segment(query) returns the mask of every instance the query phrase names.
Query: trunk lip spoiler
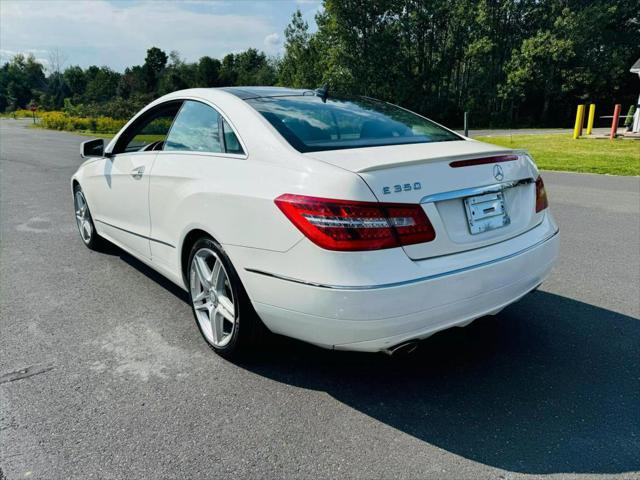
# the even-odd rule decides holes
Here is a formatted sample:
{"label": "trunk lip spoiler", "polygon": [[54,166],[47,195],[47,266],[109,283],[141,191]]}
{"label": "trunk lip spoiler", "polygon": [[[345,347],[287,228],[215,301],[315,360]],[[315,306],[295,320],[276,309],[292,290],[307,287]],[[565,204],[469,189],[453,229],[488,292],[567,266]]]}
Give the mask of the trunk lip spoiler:
{"label": "trunk lip spoiler", "polygon": [[535,182],[534,178],[529,177],[518,180],[510,181],[492,184],[478,187],[474,187],[450,191],[427,195],[420,200],[419,204],[431,203],[462,198],[489,193],[498,193],[506,189],[522,185],[530,184]]}

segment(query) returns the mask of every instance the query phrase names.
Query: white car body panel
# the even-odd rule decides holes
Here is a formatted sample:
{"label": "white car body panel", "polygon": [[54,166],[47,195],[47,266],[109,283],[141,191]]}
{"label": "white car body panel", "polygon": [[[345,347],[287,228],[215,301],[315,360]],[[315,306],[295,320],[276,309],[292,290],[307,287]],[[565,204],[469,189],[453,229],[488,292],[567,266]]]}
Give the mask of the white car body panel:
{"label": "white car body panel", "polygon": [[[104,164],[102,171],[103,181],[95,181],[92,192],[93,196],[98,198],[93,202],[101,207],[95,218],[100,218],[100,225],[96,227],[108,233],[110,237],[126,245],[136,253],[150,259],[151,253],[148,237],[150,233],[149,202],[149,192],[150,176],[143,173],[151,171],[157,152],[140,152],[142,153],[117,155]],[[135,172],[143,171],[142,175],[134,177]],[[113,201],[120,198],[125,201]],[[126,232],[132,232],[138,235],[134,235]]]}
{"label": "white car body panel", "polygon": [[[170,100],[196,100],[215,108],[234,129],[246,154],[155,151],[129,153],[85,161],[71,179],[81,185],[93,215],[98,233],[138,258],[184,289],[184,243],[191,231],[200,230],[217,240],[230,258],[260,318],[270,330],[325,347],[377,352],[498,311],[538,286],[547,277],[558,254],[558,229],[548,208],[535,214],[535,179],[539,172],[526,154],[470,140],[299,153],[247,102],[228,92],[217,89],[194,89],[172,93],[155,101],[137,115]],[[506,227],[474,235],[468,232],[461,198],[421,203],[437,233],[433,242],[381,250],[346,252],[323,250],[303,235],[276,206],[273,200],[284,193],[348,200],[417,203],[443,193],[496,184],[491,164],[452,169],[450,161],[515,153],[519,160],[501,163],[505,182],[528,181],[505,191],[507,206],[521,213]],[[383,194],[385,186],[419,182],[420,189]],[[111,152],[119,135],[138,117],[134,117],[105,148]],[[132,171],[144,166],[142,177],[133,179]]]}

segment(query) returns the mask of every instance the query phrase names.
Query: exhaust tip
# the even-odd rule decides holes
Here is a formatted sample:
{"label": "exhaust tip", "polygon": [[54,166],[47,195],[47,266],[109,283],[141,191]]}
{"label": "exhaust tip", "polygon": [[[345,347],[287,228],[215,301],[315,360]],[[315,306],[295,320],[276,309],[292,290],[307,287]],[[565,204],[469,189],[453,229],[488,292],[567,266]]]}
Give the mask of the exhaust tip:
{"label": "exhaust tip", "polygon": [[390,356],[399,355],[406,355],[410,354],[416,350],[418,346],[418,340],[411,340],[394,346],[384,350],[384,354],[385,353]]}

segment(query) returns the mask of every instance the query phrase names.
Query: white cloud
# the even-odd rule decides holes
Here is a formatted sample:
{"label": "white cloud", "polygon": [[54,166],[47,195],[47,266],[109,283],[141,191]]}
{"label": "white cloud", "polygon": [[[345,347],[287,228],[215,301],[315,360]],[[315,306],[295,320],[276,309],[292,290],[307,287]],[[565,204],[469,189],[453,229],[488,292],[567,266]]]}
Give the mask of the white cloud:
{"label": "white cloud", "polygon": [[166,51],[177,50],[186,60],[193,61],[204,55],[220,57],[229,52],[238,52],[250,47],[258,47],[264,44],[273,52],[278,50],[279,36],[273,32],[274,26],[265,17],[238,13],[221,13],[219,4],[196,2],[183,3],[177,2],[145,1],[134,3],[112,3],[105,0],[75,1],[16,1],[0,0],[0,43],[5,51],[21,52],[34,51],[48,51],[58,47],[69,59],[68,64],[96,65],[108,65],[118,69],[143,62],[147,49],[156,46]]}
{"label": "white cloud", "polygon": [[20,53],[24,55],[33,55],[36,61],[40,63],[46,67],[49,63],[49,59],[44,57],[48,54],[48,50],[38,49],[27,49],[19,51],[3,49],[0,49],[0,63],[8,62],[16,55]]}
{"label": "white cloud", "polygon": [[18,53],[19,52],[13,51],[15,50],[0,49],[0,59],[4,60],[12,57]]}
{"label": "white cloud", "polygon": [[264,40],[264,44],[270,47],[274,47],[280,44],[281,40],[280,36],[276,33],[272,33],[268,35],[267,35]]}

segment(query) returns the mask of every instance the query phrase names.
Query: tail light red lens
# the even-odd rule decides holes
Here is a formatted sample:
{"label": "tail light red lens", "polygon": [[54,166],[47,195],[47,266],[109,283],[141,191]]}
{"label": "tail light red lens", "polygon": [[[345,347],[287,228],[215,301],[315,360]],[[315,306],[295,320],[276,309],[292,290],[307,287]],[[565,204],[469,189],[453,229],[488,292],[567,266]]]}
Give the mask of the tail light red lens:
{"label": "tail light red lens", "polygon": [[540,212],[548,207],[548,201],[543,181],[541,176],[538,176],[535,183],[536,191],[536,205],[535,209],[536,213]]}
{"label": "tail light red lens", "polygon": [[414,204],[398,204],[371,202],[347,201],[289,194],[284,194],[274,200],[276,204],[290,221],[308,238],[320,247],[331,250],[354,251],[382,249],[432,241],[435,237],[435,231],[421,206]]}

